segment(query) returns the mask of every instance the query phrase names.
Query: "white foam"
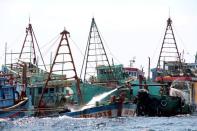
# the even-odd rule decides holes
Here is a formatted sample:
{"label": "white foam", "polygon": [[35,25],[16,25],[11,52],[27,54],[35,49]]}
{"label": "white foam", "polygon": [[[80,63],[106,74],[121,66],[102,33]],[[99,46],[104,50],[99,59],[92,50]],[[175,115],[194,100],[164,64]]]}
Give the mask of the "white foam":
{"label": "white foam", "polygon": [[94,107],[96,102],[100,102],[102,100],[106,97],[108,96],[117,90],[117,88],[108,92],[106,92],[102,94],[95,96],[84,106],[79,110],[83,110],[89,108]]}

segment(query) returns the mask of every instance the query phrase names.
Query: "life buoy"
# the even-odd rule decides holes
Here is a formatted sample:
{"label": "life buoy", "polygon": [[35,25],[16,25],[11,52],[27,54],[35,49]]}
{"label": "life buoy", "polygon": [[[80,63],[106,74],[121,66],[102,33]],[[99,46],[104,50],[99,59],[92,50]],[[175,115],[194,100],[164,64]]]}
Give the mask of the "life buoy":
{"label": "life buoy", "polygon": [[162,107],[166,107],[167,105],[167,101],[165,100],[161,100],[161,105]]}

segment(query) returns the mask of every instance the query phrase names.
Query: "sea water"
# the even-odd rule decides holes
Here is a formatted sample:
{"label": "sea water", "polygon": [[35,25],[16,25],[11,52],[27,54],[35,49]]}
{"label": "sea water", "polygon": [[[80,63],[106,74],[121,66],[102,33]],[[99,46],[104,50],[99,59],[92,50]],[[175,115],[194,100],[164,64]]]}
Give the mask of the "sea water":
{"label": "sea water", "polygon": [[129,131],[181,131],[197,131],[197,116],[183,115],[182,116],[168,117],[130,117],[108,118],[94,118],[88,119],[82,118],[84,119],[78,118],[70,118],[65,116],[57,117],[49,118],[51,117],[45,118],[37,118],[33,117],[27,118],[23,118],[12,120],[5,120],[0,122],[0,130],[3,131],[95,131]]}

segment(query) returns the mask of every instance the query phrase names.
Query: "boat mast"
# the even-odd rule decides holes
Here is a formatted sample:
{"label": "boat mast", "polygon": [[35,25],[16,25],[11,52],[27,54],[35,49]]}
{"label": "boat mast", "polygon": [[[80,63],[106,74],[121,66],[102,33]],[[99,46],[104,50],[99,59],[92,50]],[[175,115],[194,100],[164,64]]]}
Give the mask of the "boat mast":
{"label": "boat mast", "polygon": [[80,77],[81,79],[82,75],[84,69],[83,80],[84,81],[85,81],[89,79],[91,77],[96,77],[97,72],[96,67],[98,67],[100,65],[104,65],[110,67],[111,72],[113,73],[107,56],[103,43],[94,18],[92,18],[91,26],[90,28],[88,40],[86,48],[85,53],[81,70]]}
{"label": "boat mast", "polygon": [[21,50],[19,56],[19,60],[23,60],[21,61],[32,63],[36,65],[37,67],[38,65],[38,59],[37,61],[36,56],[35,43],[37,47],[41,58],[45,69],[47,71],[44,61],[44,60],[41,53],[36,37],[32,27],[32,23],[31,25],[30,20],[28,26],[26,29],[26,34]]}
{"label": "boat mast", "polygon": [[178,63],[181,69],[182,67],[181,58],[179,53],[175,38],[172,26],[172,22],[171,18],[168,18],[167,23],[167,25],[163,40],[162,45],[160,52],[158,61],[157,65],[157,69],[165,67],[164,66],[165,62],[168,62],[173,61]]}
{"label": "boat mast", "polygon": [[[78,77],[77,74],[73,58],[71,51],[70,45],[69,44],[68,37],[67,35],[71,34],[70,33],[64,29],[63,32],[60,33],[61,37],[59,44],[56,51],[55,56],[52,63],[48,77],[46,81],[40,98],[38,107],[40,107],[43,96],[49,85],[49,83],[53,81],[54,80],[64,81],[69,80],[73,80],[73,78],[76,82],[77,91],[80,103],[81,105],[83,101],[81,92],[80,87],[80,82]],[[60,74],[58,75],[62,77],[58,77],[54,78],[52,75],[54,74]],[[64,75],[61,74],[63,73]],[[66,67],[68,68],[65,68]]]}

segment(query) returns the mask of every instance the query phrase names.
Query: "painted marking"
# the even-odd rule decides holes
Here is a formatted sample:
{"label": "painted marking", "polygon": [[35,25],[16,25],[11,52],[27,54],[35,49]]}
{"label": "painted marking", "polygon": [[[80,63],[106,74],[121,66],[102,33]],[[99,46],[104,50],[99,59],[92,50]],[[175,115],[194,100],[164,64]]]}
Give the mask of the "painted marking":
{"label": "painted marking", "polygon": [[98,112],[91,114],[86,114],[80,115],[80,118],[89,118],[96,117],[94,118],[103,117],[112,117],[112,111],[111,110],[107,110],[109,111]]}

